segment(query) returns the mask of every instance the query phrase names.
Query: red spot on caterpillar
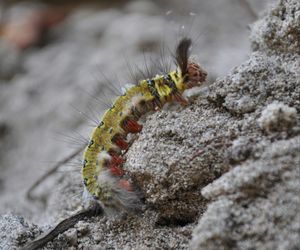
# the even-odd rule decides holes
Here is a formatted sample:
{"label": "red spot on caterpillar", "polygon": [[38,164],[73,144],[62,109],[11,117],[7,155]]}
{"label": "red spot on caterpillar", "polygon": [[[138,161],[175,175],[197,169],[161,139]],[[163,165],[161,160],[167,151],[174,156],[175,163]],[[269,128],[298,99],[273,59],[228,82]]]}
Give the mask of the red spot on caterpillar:
{"label": "red spot on caterpillar", "polygon": [[143,126],[139,124],[139,123],[132,119],[127,119],[123,122],[123,126],[122,126],[125,131],[129,133],[139,133],[142,129]]}
{"label": "red spot on caterpillar", "polygon": [[115,165],[109,167],[111,174],[112,174],[116,176],[120,176],[120,177],[124,175],[124,170]]}
{"label": "red spot on caterpillar", "polygon": [[119,165],[124,163],[124,159],[120,156],[118,155],[114,152],[110,152],[111,158],[112,156],[110,163],[110,165]]}
{"label": "red spot on caterpillar", "polygon": [[126,190],[131,192],[133,191],[133,187],[132,186],[129,182],[129,181],[122,179],[120,179],[119,182],[120,187],[126,189]]}
{"label": "red spot on caterpillar", "polygon": [[129,146],[127,142],[128,141],[123,140],[125,139],[120,136],[116,136],[113,140],[116,145],[122,150],[127,150]]}

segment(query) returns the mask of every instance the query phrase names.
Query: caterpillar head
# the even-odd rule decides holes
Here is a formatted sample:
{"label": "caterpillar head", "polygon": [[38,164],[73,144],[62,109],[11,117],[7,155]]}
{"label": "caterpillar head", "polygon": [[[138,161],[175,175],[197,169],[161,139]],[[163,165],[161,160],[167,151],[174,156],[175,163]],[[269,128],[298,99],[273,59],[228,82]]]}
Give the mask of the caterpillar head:
{"label": "caterpillar head", "polygon": [[207,72],[201,68],[201,66],[196,62],[195,58],[190,56],[190,50],[192,43],[191,39],[189,38],[183,38],[178,44],[176,50],[175,60],[181,72],[181,74],[183,78],[183,89],[188,89],[196,86],[200,86],[203,82],[205,82],[207,76]]}

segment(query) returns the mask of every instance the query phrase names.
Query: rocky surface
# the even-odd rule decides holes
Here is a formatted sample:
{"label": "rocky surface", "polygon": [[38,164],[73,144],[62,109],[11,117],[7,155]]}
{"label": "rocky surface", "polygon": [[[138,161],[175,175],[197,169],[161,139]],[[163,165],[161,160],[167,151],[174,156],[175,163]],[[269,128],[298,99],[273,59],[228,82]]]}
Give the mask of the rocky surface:
{"label": "rocky surface", "polygon": [[216,181],[202,189],[202,194],[206,199],[214,200],[208,207],[206,212],[200,220],[198,225],[194,231],[193,238],[191,245],[192,249],[297,249],[299,245],[300,222],[300,212],[299,181],[300,175],[299,166],[300,158],[299,154],[300,148],[300,137],[299,136],[288,140],[281,140],[275,143],[263,143],[260,155],[256,154],[257,160],[249,160],[239,165]]}
{"label": "rocky surface", "polygon": [[[201,194],[211,202],[194,231],[190,247],[194,249],[298,249],[300,244],[300,138],[299,134],[300,88],[300,56],[299,52],[300,10],[300,3],[296,1],[281,1],[264,18],[253,25],[252,37],[253,48],[258,51],[253,53],[249,60],[238,67],[225,78],[218,81],[211,86],[210,100],[223,107],[234,116],[242,116],[244,121],[255,121],[251,129],[260,127],[262,133],[251,138],[252,142],[247,138],[246,143],[236,143],[236,148],[239,152],[238,161],[233,161],[235,168],[201,190]],[[247,157],[239,158],[243,151],[247,153]]]}
{"label": "rocky surface", "polygon": [[[145,211],[140,215],[106,216],[83,221],[47,245],[46,249],[101,249],[105,248],[124,249],[296,249],[300,242],[299,194],[300,185],[300,56],[298,51],[300,23],[300,4],[295,0],[280,1],[252,26],[251,38],[253,51],[247,61],[245,57],[246,37],[237,40],[238,28],[229,25],[219,37],[225,45],[220,49],[224,56],[215,54],[217,43],[207,45],[212,36],[208,35],[202,45],[203,65],[212,75],[212,79],[229,71],[231,61],[242,64],[202,89],[191,99],[189,107],[170,106],[159,112],[149,115],[144,121],[144,128],[126,155],[127,159],[124,167],[144,197]],[[158,12],[155,4],[146,8],[138,2],[130,2],[124,10],[113,9],[91,14],[90,10],[77,11],[69,17],[63,25],[55,30],[53,42],[40,50],[33,50],[24,57],[23,66],[25,73],[11,77],[4,77],[5,85],[1,84],[1,106],[4,111],[0,135],[5,143],[1,147],[6,154],[1,154],[1,169],[5,170],[2,178],[1,210],[18,212],[41,226],[36,226],[15,215],[3,215],[0,220],[0,241],[5,249],[18,247],[82,207],[80,169],[55,174],[39,187],[35,192],[42,202],[30,203],[23,201],[24,190],[38,175],[39,164],[35,160],[58,160],[72,150],[50,140],[48,135],[41,132],[59,127],[61,132],[77,129],[82,132],[89,131],[79,117],[63,118],[71,111],[67,103],[77,101],[75,106],[84,107],[90,106],[91,96],[81,101],[83,87],[98,95],[102,91],[95,87],[98,83],[87,77],[87,72],[97,72],[97,67],[102,67],[104,72],[118,72],[125,77],[119,58],[125,47],[119,45],[121,39],[131,58],[139,62],[141,51],[146,46],[158,47],[160,28],[166,24],[165,20],[151,14]],[[204,29],[211,30],[210,24],[216,28],[225,13],[208,21],[200,17],[199,23],[204,22]],[[222,5],[219,1],[211,1],[208,5],[204,3],[201,7],[204,12]],[[235,11],[234,3],[231,10],[244,20],[245,13]],[[226,42],[228,30],[237,41]],[[120,23],[127,23],[128,29],[120,29]],[[9,235],[4,232],[16,228],[15,233]],[[142,23],[151,28],[146,31]],[[26,147],[19,144],[29,141]],[[23,172],[24,164],[29,171]],[[11,157],[18,152],[18,158]],[[242,46],[235,49],[236,43]],[[138,9],[140,13],[132,13]],[[49,68],[49,60],[53,66]],[[78,161],[71,164],[79,165]]]}
{"label": "rocky surface", "polygon": [[273,8],[271,12],[263,18],[255,23],[252,28],[253,30],[251,37],[252,41],[252,47],[256,50],[261,50],[266,53],[270,52],[270,54],[294,53],[299,55],[300,51],[299,36],[300,36],[299,23],[300,16],[299,11],[299,7],[297,2],[292,0],[288,0],[284,1],[278,1],[278,8]]}
{"label": "rocky surface", "polygon": [[0,237],[1,239],[0,244],[0,248],[3,249],[17,249],[17,246],[23,245],[25,243],[30,239],[32,240],[41,233],[41,230],[35,225],[31,223],[26,222],[23,217],[14,215],[12,214],[6,214],[4,215],[0,215]]}

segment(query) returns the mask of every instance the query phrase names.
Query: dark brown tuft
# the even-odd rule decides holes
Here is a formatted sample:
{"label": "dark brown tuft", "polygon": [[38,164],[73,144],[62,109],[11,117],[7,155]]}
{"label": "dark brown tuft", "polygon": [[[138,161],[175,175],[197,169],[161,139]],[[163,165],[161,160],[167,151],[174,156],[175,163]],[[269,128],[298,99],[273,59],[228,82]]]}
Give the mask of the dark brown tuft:
{"label": "dark brown tuft", "polygon": [[176,63],[179,67],[181,69],[182,73],[183,76],[187,74],[188,72],[187,68],[189,55],[189,50],[191,46],[192,42],[190,38],[187,38],[185,37],[181,39],[177,46],[176,51],[175,59]]}

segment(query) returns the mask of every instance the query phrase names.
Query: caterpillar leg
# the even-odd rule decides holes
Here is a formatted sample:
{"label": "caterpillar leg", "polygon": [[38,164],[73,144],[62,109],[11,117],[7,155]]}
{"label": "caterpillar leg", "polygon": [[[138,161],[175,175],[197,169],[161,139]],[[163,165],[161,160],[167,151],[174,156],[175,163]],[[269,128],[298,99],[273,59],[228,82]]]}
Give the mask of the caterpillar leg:
{"label": "caterpillar leg", "polygon": [[188,100],[187,100],[178,92],[177,92],[173,94],[173,97],[174,101],[175,101],[179,103],[183,106],[187,106],[189,104]]}
{"label": "caterpillar leg", "polygon": [[119,177],[123,176],[125,172],[124,171],[123,169],[115,165],[111,165],[113,166],[109,166],[109,169],[112,175],[119,176]]}
{"label": "caterpillar leg", "polygon": [[112,140],[121,150],[127,150],[129,146],[128,142],[127,142],[123,136],[119,135],[115,136]]}
{"label": "caterpillar leg", "polygon": [[124,159],[115,152],[114,151],[110,151],[109,154],[111,157],[109,166],[110,165],[120,165],[124,163]]}
{"label": "caterpillar leg", "polygon": [[131,133],[139,133],[142,129],[143,126],[141,125],[136,121],[132,119],[128,118],[123,121],[122,127],[126,132]]}

